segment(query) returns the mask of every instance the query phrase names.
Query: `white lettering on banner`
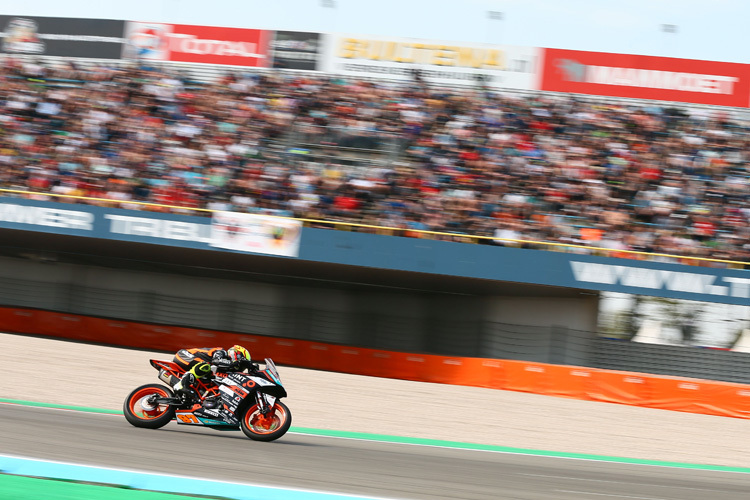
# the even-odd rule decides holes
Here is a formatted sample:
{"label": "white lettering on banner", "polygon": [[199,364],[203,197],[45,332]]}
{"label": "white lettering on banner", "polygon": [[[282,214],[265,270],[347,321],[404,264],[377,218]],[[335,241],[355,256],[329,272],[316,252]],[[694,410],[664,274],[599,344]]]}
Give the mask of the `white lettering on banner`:
{"label": "white lettering on banner", "polygon": [[[123,43],[127,40],[117,37],[113,37],[89,35],[79,35],[57,34],[38,34],[40,39],[52,40],[71,41],[96,42],[105,43]],[[4,34],[0,34],[1,37]]]}
{"label": "white lettering on banner", "polygon": [[56,209],[34,206],[29,206],[5,203],[0,203],[0,221],[13,223],[34,225],[91,231],[93,230],[94,215],[88,212]]}
{"label": "white lettering on banner", "polygon": [[623,86],[705,93],[732,95],[734,88],[734,84],[739,81],[738,77],[699,74],[630,68],[598,66],[588,65],[586,75],[586,82],[597,84]]}
{"label": "white lettering on banner", "polygon": [[730,285],[728,286],[714,284],[718,278],[714,275],[623,266],[584,262],[571,261],[575,281],[651,289],[665,289],[670,291],[697,294],[703,294],[744,298],[750,298],[750,278],[726,277],[722,280]]}
{"label": "white lettering on banner", "polygon": [[103,217],[111,221],[110,232],[119,234],[185,241],[211,243],[211,229],[209,225],[162,219],[156,219],[108,214]]}
{"label": "white lettering on banner", "polygon": [[178,33],[164,33],[169,41],[169,47],[171,51],[200,55],[233,56],[252,58],[265,58],[265,55],[257,53],[257,44],[249,42],[217,40],[199,39],[194,35]]}
{"label": "white lettering on banner", "polygon": [[732,297],[750,298],[750,278],[725,277],[724,280],[726,282],[731,283],[732,293]]}

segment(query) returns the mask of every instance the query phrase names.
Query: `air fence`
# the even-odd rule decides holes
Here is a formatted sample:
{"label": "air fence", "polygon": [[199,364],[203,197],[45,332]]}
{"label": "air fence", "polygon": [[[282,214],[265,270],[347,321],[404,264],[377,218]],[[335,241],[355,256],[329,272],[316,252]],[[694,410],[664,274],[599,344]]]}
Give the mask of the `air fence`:
{"label": "air fence", "polygon": [[560,326],[536,326],[509,324],[483,320],[467,321],[401,317],[387,312],[345,312],[306,307],[262,305],[235,300],[220,300],[187,298],[146,291],[123,291],[66,283],[53,283],[0,277],[0,306],[30,308],[129,321],[241,333],[384,350],[451,356],[502,359],[577,366],[750,384],[750,354],[691,347],[644,344],[602,337],[595,332],[575,330]]}

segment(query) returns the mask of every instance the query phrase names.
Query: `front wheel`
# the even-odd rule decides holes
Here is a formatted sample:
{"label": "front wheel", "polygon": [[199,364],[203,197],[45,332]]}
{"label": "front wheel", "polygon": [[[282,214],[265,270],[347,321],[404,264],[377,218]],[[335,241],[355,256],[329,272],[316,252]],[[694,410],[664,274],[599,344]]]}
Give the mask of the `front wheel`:
{"label": "front wheel", "polygon": [[241,420],[241,428],[245,435],[253,440],[266,442],[276,440],[285,434],[290,428],[292,419],[290,411],[284,403],[277,401],[274,406],[272,411],[265,415],[261,413],[257,404],[252,406],[246,411]]}
{"label": "front wheel", "polygon": [[154,429],[162,427],[171,421],[175,416],[175,408],[169,405],[160,405],[152,400],[156,398],[171,398],[175,396],[172,390],[160,384],[147,384],[137,388],[130,393],[126,399],[123,406],[123,410],[126,420],[132,425],[137,427]]}

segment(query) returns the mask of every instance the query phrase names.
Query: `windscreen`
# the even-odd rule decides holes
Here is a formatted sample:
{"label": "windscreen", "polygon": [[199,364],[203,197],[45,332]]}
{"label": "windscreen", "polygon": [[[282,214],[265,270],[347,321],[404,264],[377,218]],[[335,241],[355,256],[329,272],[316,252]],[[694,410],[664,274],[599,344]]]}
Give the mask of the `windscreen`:
{"label": "windscreen", "polygon": [[283,386],[282,385],[276,366],[273,361],[269,358],[265,358],[264,362],[266,366],[265,370],[278,385]]}

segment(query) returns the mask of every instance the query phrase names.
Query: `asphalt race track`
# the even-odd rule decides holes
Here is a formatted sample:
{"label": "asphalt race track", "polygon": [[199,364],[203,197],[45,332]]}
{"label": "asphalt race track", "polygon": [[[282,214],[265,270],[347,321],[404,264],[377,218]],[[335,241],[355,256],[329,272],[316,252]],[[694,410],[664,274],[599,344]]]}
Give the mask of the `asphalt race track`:
{"label": "asphalt race track", "polygon": [[108,467],[209,478],[217,480],[256,483],[271,486],[319,490],[346,494],[398,499],[578,500],[586,499],[701,500],[746,500],[750,487],[750,474],[600,462],[322,437],[290,433],[272,444],[249,441],[241,432],[222,432],[169,424],[161,430],[138,429],[128,425],[123,416],[0,404],[0,453],[34,458]]}

